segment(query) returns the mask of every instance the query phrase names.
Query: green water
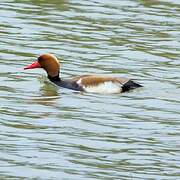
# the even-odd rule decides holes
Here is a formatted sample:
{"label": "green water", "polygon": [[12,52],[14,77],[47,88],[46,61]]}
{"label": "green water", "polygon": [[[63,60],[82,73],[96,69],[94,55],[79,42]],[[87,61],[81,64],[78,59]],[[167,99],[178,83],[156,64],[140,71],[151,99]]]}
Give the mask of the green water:
{"label": "green water", "polygon": [[[180,179],[180,173],[180,98],[179,94],[180,82],[180,0],[125,0],[121,1],[115,0],[110,1],[106,0],[50,0],[1,0],[0,5],[0,179],[115,179]],[[45,72],[39,69],[35,70],[24,71],[23,67],[34,61],[38,55],[49,52],[54,54],[61,60],[61,78],[84,74],[110,74],[134,79],[143,84],[144,88],[129,93],[110,95],[102,95],[74,92],[70,90],[55,87],[47,80]]]}

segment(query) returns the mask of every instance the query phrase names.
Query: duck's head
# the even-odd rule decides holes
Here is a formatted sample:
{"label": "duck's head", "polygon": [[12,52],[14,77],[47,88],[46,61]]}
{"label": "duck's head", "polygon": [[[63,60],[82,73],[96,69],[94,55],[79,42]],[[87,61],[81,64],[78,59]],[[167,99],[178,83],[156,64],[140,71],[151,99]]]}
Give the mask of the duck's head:
{"label": "duck's head", "polygon": [[30,65],[29,65],[24,68],[25,70],[27,69],[42,68],[47,72],[48,76],[53,77],[60,75],[59,74],[60,64],[56,57],[54,55],[47,53],[49,54],[43,54],[37,58],[37,60]]}

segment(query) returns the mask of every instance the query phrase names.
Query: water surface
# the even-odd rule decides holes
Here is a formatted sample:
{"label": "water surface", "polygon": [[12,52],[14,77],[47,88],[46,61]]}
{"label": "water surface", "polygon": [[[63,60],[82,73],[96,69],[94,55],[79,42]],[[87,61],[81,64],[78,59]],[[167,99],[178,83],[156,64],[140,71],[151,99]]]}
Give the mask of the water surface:
{"label": "water surface", "polygon": [[[160,0],[156,1],[134,0],[117,1],[99,0],[90,1],[80,0],[1,0],[0,5],[0,110],[1,115],[0,122],[0,179],[34,178],[39,179],[153,179],[179,179],[180,173],[180,144],[179,139],[180,121],[180,98],[179,94],[180,82],[180,66],[179,62],[180,56],[180,2],[176,0]],[[73,92],[73,91],[56,87],[47,80],[45,72],[39,70],[23,71],[23,67],[36,59],[38,55],[48,52],[53,53],[59,58],[62,67],[60,75],[64,78],[81,74],[108,74],[131,78],[144,85],[144,88],[123,94],[105,95]]]}

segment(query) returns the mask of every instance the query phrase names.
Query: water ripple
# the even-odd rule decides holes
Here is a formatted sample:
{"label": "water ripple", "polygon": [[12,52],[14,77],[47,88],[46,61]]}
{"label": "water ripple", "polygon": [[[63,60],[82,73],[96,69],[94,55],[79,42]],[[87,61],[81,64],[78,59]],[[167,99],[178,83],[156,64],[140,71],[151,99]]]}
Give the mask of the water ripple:
{"label": "water ripple", "polygon": [[[1,179],[15,178],[13,179],[26,178],[55,179],[60,177],[72,179],[128,179],[178,179],[180,162],[179,143],[180,116],[179,109],[180,100],[178,95],[180,86],[179,75],[179,53],[180,49],[179,36],[179,14],[180,4],[178,0],[138,1],[126,0],[128,1],[86,0],[75,1],[55,0],[51,1],[43,0],[3,0],[0,4],[0,71],[0,98],[1,102],[0,109],[1,116],[0,123],[1,150],[0,155],[0,175]],[[104,95],[81,93],[65,89],[59,89],[48,81],[43,71],[36,70],[30,71],[23,71],[23,67],[35,60],[38,54],[49,52],[56,54],[60,60],[62,67],[61,74],[63,78],[86,73],[109,74],[124,76],[135,79],[145,86],[141,89],[124,94],[117,94],[108,96]]]}

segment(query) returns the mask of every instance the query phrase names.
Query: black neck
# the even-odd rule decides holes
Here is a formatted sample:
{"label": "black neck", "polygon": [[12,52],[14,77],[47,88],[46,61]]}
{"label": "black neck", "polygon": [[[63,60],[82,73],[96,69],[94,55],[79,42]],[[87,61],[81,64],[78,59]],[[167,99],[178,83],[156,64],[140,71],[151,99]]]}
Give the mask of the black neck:
{"label": "black neck", "polygon": [[59,74],[56,76],[52,77],[48,75],[48,79],[53,82],[56,81],[61,81],[60,76],[59,78]]}

